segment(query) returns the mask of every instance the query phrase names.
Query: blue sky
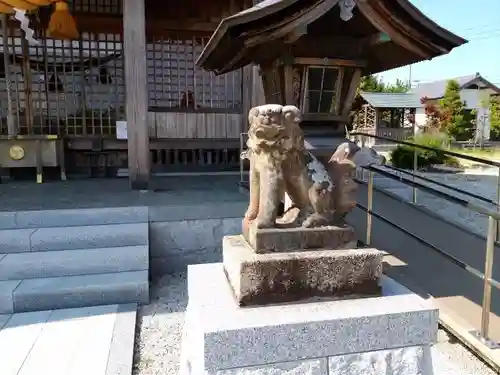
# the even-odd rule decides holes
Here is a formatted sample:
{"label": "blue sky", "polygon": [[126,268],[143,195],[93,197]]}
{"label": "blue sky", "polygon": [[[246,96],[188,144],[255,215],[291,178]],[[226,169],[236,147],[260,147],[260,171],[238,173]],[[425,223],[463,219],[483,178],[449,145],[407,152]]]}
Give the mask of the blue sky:
{"label": "blue sky", "polygon": [[[442,26],[469,41],[470,42],[453,50],[450,54],[427,61],[412,65],[411,72],[412,81],[425,82],[472,74],[479,72],[487,79],[496,84],[500,85],[500,0],[409,0],[430,18]],[[410,75],[410,70],[408,66],[379,74],[385,82],[393,82],[398,78],[407,81]]]}

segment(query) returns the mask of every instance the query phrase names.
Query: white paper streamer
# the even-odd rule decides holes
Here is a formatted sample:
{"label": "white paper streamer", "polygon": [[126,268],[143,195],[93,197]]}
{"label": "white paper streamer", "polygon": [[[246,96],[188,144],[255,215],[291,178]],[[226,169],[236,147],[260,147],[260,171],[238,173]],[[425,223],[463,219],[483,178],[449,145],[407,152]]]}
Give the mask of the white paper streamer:
{"label": "white paper streamer", "polygon": [[33,30],[29,28],[29,20],[26,16],[26,12],[23,10],[19,10],[21,9],[14,8],[15,12],[14,18],[17,19],[20,23],[21,28],[25,33],[26,40],[31,44],[36,45],[40,44],[39,43],[35,38],[34,40],[34,32]]}

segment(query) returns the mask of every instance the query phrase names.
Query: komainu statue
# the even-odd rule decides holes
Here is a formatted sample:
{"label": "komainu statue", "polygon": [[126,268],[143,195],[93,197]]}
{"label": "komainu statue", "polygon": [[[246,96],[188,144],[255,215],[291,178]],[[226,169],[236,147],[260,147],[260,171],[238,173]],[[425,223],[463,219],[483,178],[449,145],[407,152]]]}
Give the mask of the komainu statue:
{"label": "komainu statue", "polygon": [[[382,158],[373,151],[366,153],[353,143],[345,142],[338,147],[328,162],[323,164],[305,148],[303,133],[300,128],[301,116],[300,110],[294,106],[285,106],[270,104],[252,108],[249,112],[249,127],[247,149],[241,156],[250,160],[250,202],[244,219],[247,223],[255,221],[257,228],[288,227],[318,227],[338,224],[356,205],[355,195],[357,184],[353,181],[356,159],[363,160],[362,165],[382,162]],[[279,205],[286,196],[287,209],[282,217],[278,218]]]}

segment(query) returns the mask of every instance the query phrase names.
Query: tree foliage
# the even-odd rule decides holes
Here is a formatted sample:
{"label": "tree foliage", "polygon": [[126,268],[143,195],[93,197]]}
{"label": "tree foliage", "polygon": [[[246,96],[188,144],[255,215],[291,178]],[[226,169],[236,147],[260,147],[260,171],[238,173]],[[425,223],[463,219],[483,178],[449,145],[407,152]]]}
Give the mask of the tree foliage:
{"label": "tree foliage", "polygon": [[441,121],[442,115],[439,106],[429,101],[429,97],[424,97],[420,100],[424,107],[426,116],[426,120],[423,131],[428,133],[437,132],[443,130],[441,127]]}
{"label": "tree foliage", "polygon": [[492,97],[489,102],[489,112],[490,130],[492,134],[493,137],[497,139],[500,137],[500,99],[496,97]]}
{"label": "tree foliage", "polygon": [[367,75],[369,76],[362,77],[359,86],[358,91],[373,92],[399,93],[403,93],[408,91],[410,89],[410,85],[408,83],[398,79],[396,81],[394,84],[386,83],[373,75]]}
{"label": "tree foliage", "polygon": [[441,128],[446,131],[447,134],[458,140],[468,140],[472,135],[472,128],[471,123],[475,113],[465,112],[465,105],[460,96],[460,86],[458,82],[454,80],[449,80],[447,83],[443,98],[439,101],[441,117]]}

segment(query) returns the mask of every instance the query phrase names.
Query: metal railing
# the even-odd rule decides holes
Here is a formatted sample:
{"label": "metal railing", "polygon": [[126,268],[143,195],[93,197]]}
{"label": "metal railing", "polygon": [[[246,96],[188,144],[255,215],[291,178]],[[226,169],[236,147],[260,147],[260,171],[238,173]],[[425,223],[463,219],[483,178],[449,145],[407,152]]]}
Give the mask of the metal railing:
{"label": "metal railing", "polygon": [[[492,286],[500,290],[500,282],[492,278],[495,243],[499,238],[497,229],[500,218],[499,205],[500,187],[500,176],[497,185],[497,198],[496,202],[480,196],[416,174],[416,165],[414,165],[414,172],[410,172],[391,167],[388,168],[414,177],[412,180],[395,175],[378,167],[370,166],[363,168],[369,172],[367,186],[367,208],[358,203],[358,207],[366,212],[366,245],[370,245],[372,236],[372,221],[374,217],[386,223],[423,243],[443,257],[484,281],[483,288],[483,298],[481,312],[481,326],[477,336],[487,345],[491,348],[498,346],[489,338],[489,329],[492,293]],[[475,212],[488,216],[488,227],[487,231],[485,265],[484,273],[474,268],[405,229],[373,211],[374,176],[375,172],[410,186],[415,190],[420,189],[451,202],[467,208]],[[400,141],[389,138],[362,133],[353,133],[349,135],[379,138],[395,143],[407,145],[412,147],[441,152],[448,155],[497,167],[500,173],[500,163],[489,160],[461,154],[454,152],[416,144],[405,141]],[[492,210],[480,205],[451,195],[422,184],[415,181],[415,178],[446,188],[485,202],[496,204],[497,210]],[[416,192],[412,203],[416,203]],[[365,183],[365,181],[358,181],[358,183]]]}
{"label": "metal railing", "polygon": [[[500,212],[500,162],[490,160],[476,157],[455,152],[417,144],[407,141],[396,140],[396,139],[359,132],[351,132],[348,137],[358,137],[363,146],[367,138],[371,138],[383,140],[400,145],[406,145],[414,148],[413,161],[413,181],[417,178],[421,178],[417,175],[418,163],[417,149],[440,152],[445,155],[491,166],[498,168],[497,177],[497,184],[496,199],[497,211]],[[413,187],[412,196],[412,203],[417,203],[417,189]],[[500,239],[500,227],[497,226],[497,235]],[[464,191],[460,193],[472,196],[471,194]],[[451,190],[455,189],[450,186],[444,186]],[[437,183],[429,179],[428,182]]]}

